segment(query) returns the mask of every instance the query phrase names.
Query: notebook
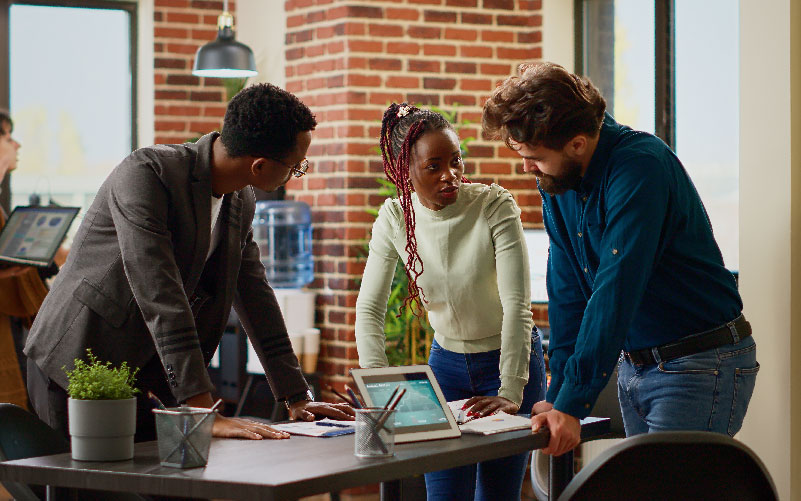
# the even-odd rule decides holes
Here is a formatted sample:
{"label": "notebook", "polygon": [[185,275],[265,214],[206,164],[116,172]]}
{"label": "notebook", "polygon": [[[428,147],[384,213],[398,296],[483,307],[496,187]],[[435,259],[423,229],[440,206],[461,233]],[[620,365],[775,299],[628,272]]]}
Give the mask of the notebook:
{"label": "notebook", "polygon": [[[489,435],[504,432],[531,428],[531,421],[529,417],[509,414],[501,411],[491,415],[480,418],[472,419],[458,426],[462,433],[480,434]],[[468,399],[463,400],[448,402],[448,405],[455,417],[458,416],[461,408]]]}

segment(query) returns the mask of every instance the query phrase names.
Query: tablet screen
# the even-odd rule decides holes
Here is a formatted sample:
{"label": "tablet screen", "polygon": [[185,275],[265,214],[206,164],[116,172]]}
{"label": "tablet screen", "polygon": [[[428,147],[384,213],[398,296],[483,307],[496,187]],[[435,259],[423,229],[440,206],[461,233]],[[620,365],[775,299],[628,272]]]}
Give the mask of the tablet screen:
{"label": "tablet screen", "polygon": [[396,388],[408,390],[396,408],[395,419],[396,433],[403,433],[399,428],[415,427],[417,431],[423,431],[449,428],[448,419],[439,403],[433,387],[425,373],[402,374],[402,380],[397,376],[379,376],[365,377],[365,386],[370,396],[370,400],[379,406],[384,406],[393,392]]}
{"label": "tablet screen", "polygon": [[396,407],[394,416],[395,432],[395,439],[397,443],[444,438],[460,437],[460,432],[456,423],[433,373],[428,365],[409,366],[363,369],[352,369],[351,374],[368,407],[385,407],[395,389],[406,391]]}
{"label": "tablet screen", "polygon": [[32,206],[30,207],[16,207],[0,233],[0,260],[8,262],[41,266],[49,265],[62,241],[79,209],[75,207],[48,207]]}

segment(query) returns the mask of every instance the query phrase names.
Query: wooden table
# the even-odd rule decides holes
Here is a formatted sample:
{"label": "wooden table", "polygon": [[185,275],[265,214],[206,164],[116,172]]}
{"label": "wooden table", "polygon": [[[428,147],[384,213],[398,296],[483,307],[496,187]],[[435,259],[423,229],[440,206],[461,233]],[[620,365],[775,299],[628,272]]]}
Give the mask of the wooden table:
{"label": "wooden table", "polygon": [[[255,500],[286,500],[382,482],[382,499],[399,499],[400,479],[424,473],[507,456],[544,447],[549,437],[546,430],[533,435],[528,429],[487,436],[467,435],[454,439],[396,445],[394,457],[379,459],[359,459],[353,455],[354,435],[327,438],[293,437],[288,440],[249,440],[213,439],[207,467],[184,470],[160,466],[156,441],[136,444],[134,459],[120,462],[74,462],[68,454],[64,454],[0,462],[0,479],[59,487],[83,488],[202,498]],[[596,438],[609,432],[609,418],[589,418],[582,421],[582,439]],[[572,453],[553,459],[552,472],[572,476]],[[567,481],[558,478],[550,495],[555,499]],[[570,468],[559,466],[564,461]]]}

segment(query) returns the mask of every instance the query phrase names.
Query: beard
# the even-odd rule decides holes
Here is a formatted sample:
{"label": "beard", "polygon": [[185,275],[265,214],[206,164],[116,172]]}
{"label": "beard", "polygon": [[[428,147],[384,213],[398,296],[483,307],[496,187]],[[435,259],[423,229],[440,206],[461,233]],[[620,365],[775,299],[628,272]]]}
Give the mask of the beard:
{"label": "beard", "polygon": [[578,161],[567,159],[561,165],[562,172],[558,175],[552,175],[543,173],[537,176],[538,187],[550,195],[560,195],[571,189],[575,189],[581,181],[581,177],[582,166]]}

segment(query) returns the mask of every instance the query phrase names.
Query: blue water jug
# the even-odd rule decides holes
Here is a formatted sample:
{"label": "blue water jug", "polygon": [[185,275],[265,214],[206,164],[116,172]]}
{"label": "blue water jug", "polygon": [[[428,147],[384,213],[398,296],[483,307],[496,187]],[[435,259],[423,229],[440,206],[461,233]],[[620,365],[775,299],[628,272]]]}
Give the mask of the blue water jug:
{"label": "blue water jug", "polygon": [[261,201],[256,203],[256,208],[253,225],[254,239],[259,248],[261,260],[265,267],[267,278],[273,288],[300,288],[313,281],[314,273],[312,250],[312,238],[311,213],[309,205],[303,202],[291,201]]}

